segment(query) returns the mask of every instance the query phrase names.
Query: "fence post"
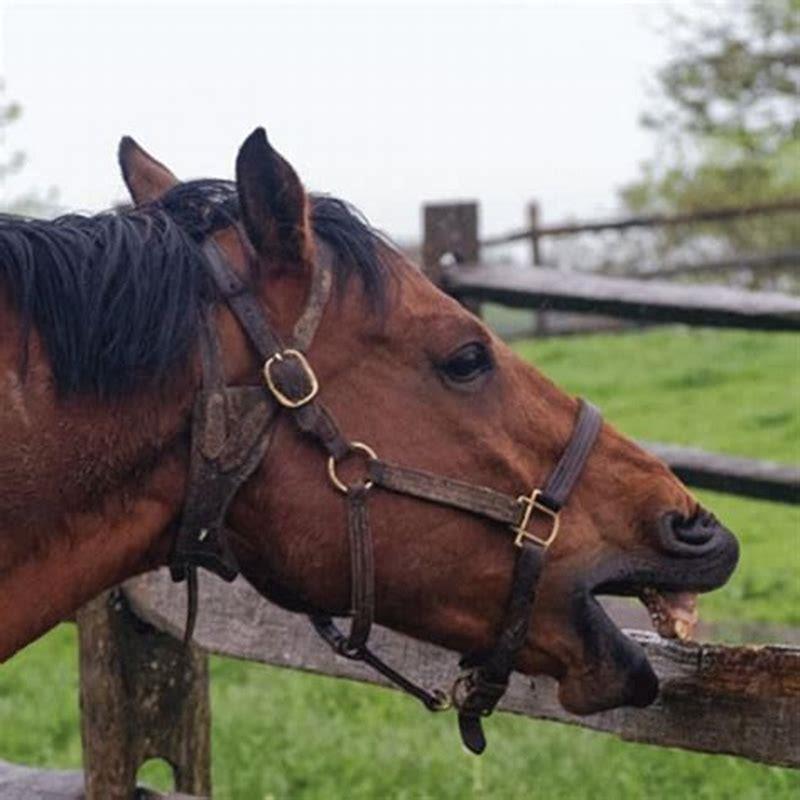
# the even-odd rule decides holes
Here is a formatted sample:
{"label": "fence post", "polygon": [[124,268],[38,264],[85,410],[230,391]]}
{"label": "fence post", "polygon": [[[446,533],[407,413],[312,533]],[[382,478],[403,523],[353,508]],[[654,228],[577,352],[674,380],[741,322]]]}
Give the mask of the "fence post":
{"label": "fence post", "polygon": [[100,596],[78,612],[80,667],[80,703],[86,800],[130,800],[135,796],[137,771],[146,760],[156,757],[165,760],[173,769],[176,791],[201,796],[210,796],[210,717],[207,656],[195,647],[184,648],[182,643],[137,619],[130,610],[121,592],[114,590]]}
{"label": "fence post", "polygon": [[539,228],[540,216],[540,208],[537,201],[531,201],[528,206],[528,226],[532,232],[531,240],[532,254],[532,263],[535,267],[542,264],[540,248],[540,238],[537,233]]}
{"label": "fence post", "polygon": [[[479,215],[477,202],[459,202],[446,204],[426,204],[423,208],[424,227],[422,257],[424,271],[432,281],[438,285],[442,286],[442,258],[450,253],[457,264],[477,263],[479,259],[480,247],[478,236],[478,221]],[[476,301],[468,301],[463,304],[476,315],[480,317],[480,303]]]}
{"label": "fence post", "polygon": [[[531,238],[531,252],[532,264],[534,267],[541,266],[543,262],[541,251],[541,240],[537,232],[540,224],[540,207],[538,201],[531,201],[528,205],[527,211],[528,219],[528,227],[533,232]],[[534,331],[536,335],[545,335],[548,330],[548,313],[542,310],[534,312],[535,316]]]}

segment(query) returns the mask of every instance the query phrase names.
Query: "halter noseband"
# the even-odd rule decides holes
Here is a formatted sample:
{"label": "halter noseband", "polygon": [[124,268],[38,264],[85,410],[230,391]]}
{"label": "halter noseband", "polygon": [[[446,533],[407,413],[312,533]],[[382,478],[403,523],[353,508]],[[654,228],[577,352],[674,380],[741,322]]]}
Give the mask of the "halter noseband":
{"label": "halter noseband", "polygon": [[[480,718],[490,715],[506,690],[517,657],[527,637],[537,583],[545,552],[559,534],[560,512],[578,480],[601,427],[602,419],[596,408],[582,399],[571,439],[543,487],[517,497],[472,484],[383,461],[366,443],[348,441],[318,397],[319,382],[304,354],[315,334],[331,289],[331,252],[319,241],[308,305],[295,326],[293,346],[287,348],[269,324],[257,299],[230,266],[211,239],[202,247],[208,268],[216,286],[262,360],[265,387],[226,385],[219,341],[208,310],[201,328],[200,347],[203,381],[195,402],[192,420],[189,487],[170,563],[173,580],[188,582],[187,642],[192,636],[197,612],[197,567],[204,567],[230,582],[240,573],[226,534],[225,520],[231,500],[263,459],[273,431],[273,422],[279,410],[289,415],[301,432],[314,440],[328,455],[328,477],[346,499],[351,565],[351,627],[345,636],[328,615],[314,614],[309,617],[317,632],[339,655],[366,663],[435,712],[456,705],[461,738],[468,749],[479,754],[486,746]],[[423,689],[396,672],[366,646],[375,616],[374,561],[367,507],[368,494],[376,487],[479,515],[509,527],[517,550],[510,594],[499,638],[486,658],[467,664],[449,694]],[[366,477],[348,485],[337,474],[338,464],[357,453],[367,459]]]}

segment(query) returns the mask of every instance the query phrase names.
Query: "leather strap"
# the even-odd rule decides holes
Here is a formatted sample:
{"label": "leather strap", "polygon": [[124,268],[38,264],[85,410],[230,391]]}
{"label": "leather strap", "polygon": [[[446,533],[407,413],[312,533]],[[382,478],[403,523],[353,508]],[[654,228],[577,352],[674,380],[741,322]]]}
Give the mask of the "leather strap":
{"label": "leather strap", "polygon": [[[253,345],[261,359],[266,362],[275,355],[285,353],[286,349],[280,337],[269,327],[261,305],[255,296],[225,260],[219,248],[212,240],[208,240],[203,247],[212,278]],[[316,439],[328,453],[338,459],[344,456],[349,450],[349,441],[343,437],[331,415],[317,399],[290,410],[299,428]],[[290,397],[302,397],[309,391],[309,375],[297,360],[288,358],[275,363],[273,369],[275,380],[284,394]],[[329,285],[326,279],[320,278],[317,284],[312,280],[311,302],[317,304],[307,318],[301,318],[300,335],[302,339],[312,333],[319,323],[322,307],[318,305],[327,295]],[[321,264],[316,264],[315,273],[329,271]],[[322,243],[321,252],[326,253],[325,247]]]}
{"label": "leather strap", "polygon": [[[453,700],[458,710],[459,729],[465,748],[476,754],[482,753],[487,745],[480,718],[490,715],[506,690],[516,659],[526,640],[529,630],[535,593],[546,550],[530,539],[522,537],[515,566],[507,608],[501,633],[491,653],[480,663],[472,666],[456,683],[453,690]],[[596,407],[580,399],[578,417],[569,443],[546,482],[538,500],[557,513],[566,501],[579,478],[602,425],[602,418]]]}
{"label": "leather strap", "polygon": [[350,660],[363,662],[382,675],[405,692],[415,697],[429,710],[434,712],[447,710],[450,706],[449,697],[443,692],[436,689],[429,691],[415,684],[393,669],[366,646],[354,650],[348,646],[348,638],[339,629],[329,615],[317,614],[309,617],[313,626],[318,634],[331,648],[337,654]]}
{"label": "leather strap", "polygon": [[197,615],[197,568],[202,567],[231,582],[238,574],[239,568],[224,527],[229,505],[241,486],[258,466],[269,443],[271,425],[277,406],[260,387],[228,387],[225,383],[217,333],[210,318],[207,314],[202,323],[199,345],[204,386],[196,397],[192,419],[189,474],[187,494],[170,561],[170,570],[174,581],[187,580],[187,620],[183,641],[191,640]]}
{"label": "leather strap", "polygon": [[367,514],[366,500],[369,489],[365,483],[350,488],[347,495],[347,510],[351,565],[351,607],[352,619],[347,645],[350,650],[359,650],[366,646],[374,619],[375,605],[375,583],[373,550]]}
{"label": "leather strap", "polygon": [[566,503],[582,473],[584,466],[593,447],[602,426],[602,417],[598,409],[587,401],[579,398],[579,413],[569,443],[549,477],[545,485],[540,499],[554,511],[560,510]]}
{"label": "leather strap", "polygon": [[316,256],[312,276],[312,280],[306,307],[295,324],[292,337],[292,347],[304,352],[309,349],[317,331],[329,298],[332,285],[333,254],[330,246],[319,238],[315,243]]}
{"label": "leather strap", "polygon": [[[518,498],[482,486],[478,486],[425,471],[404,467],[377,459],[369,461],[369,477],[374,483],[392,491],[477,514],[502,523],[516,525],[521,522],[525,509]],[[595,406],[580,399],[578,416],[572,436],[565,450],[541,491],[539,500],[556,513],[562,508],[577,481],[602,425],[602,417]]]}
{"label": "leather strap", "polygon": [[279,338],[268,325],[262,306],[251,290],[231,267],[227,263],[219,247],[213,240],[209,239],[204,244],[202,249],[209,268],[209,272],[219,291],[243,328],[263,361],[284,349]]}
{"label": "leather strap", "polygon": [[369,477],[375,484],[391,491],[435,503],[474,513],[501,523],[513,524],[520,521],[523,509],[516,498],[482,486],[478,486],[425,471],[401,466],[377,459],[370,461],[368,467]]}
{"label": "leather strap", "polygon": [[535,596],[535,590],[544,560],[544,550],[530,541],[524,541],[516,561],[512,579],[510,596],[502,630],[493,650],[482,663],[473,665],[464,672],[453,687],[453,703],[457,707],[459,731],[463,742],[469,751],[479,755],[485,750],[486,742],[480,718],[491,714],[507,689],[517,656],[524,645],[529,630]]}

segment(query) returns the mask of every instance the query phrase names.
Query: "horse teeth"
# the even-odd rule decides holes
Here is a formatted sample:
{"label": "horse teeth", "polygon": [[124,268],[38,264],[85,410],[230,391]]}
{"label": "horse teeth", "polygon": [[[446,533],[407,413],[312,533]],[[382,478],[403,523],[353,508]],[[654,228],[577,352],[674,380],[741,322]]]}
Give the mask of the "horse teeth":
{"label": "horse teeth", "polygon": [[674,630],[676,635],[679,640],[684,641],[690,639],[691,627],[685,620],[676,620],[674,624]]}

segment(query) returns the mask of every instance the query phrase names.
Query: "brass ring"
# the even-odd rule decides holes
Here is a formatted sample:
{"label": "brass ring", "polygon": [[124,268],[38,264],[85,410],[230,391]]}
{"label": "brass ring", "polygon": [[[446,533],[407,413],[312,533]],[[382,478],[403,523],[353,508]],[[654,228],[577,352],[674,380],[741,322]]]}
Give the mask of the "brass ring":
{"label": "brass ring", "polygon": [[450,694],[438,688],[432,690],[431,694],[435,701],[430,705],[428,705],[429,710],[433,712],[444,712],[453,708],[453,702]]}
{"label": "brass ring", "polygon": [[[327,464],[328,476],[335,487],[344,494],[348,493],[350,489],[339,477],[336,470],[337,463],[334,456],[330,456]],[[370,460],[377,460],[377,453],[369,446],[362,442],[352,442],[346,455],[355,451],[363,452]],[[364,489],[368,489],[375,485],[373,481],[368,479],[364,485]]]}

